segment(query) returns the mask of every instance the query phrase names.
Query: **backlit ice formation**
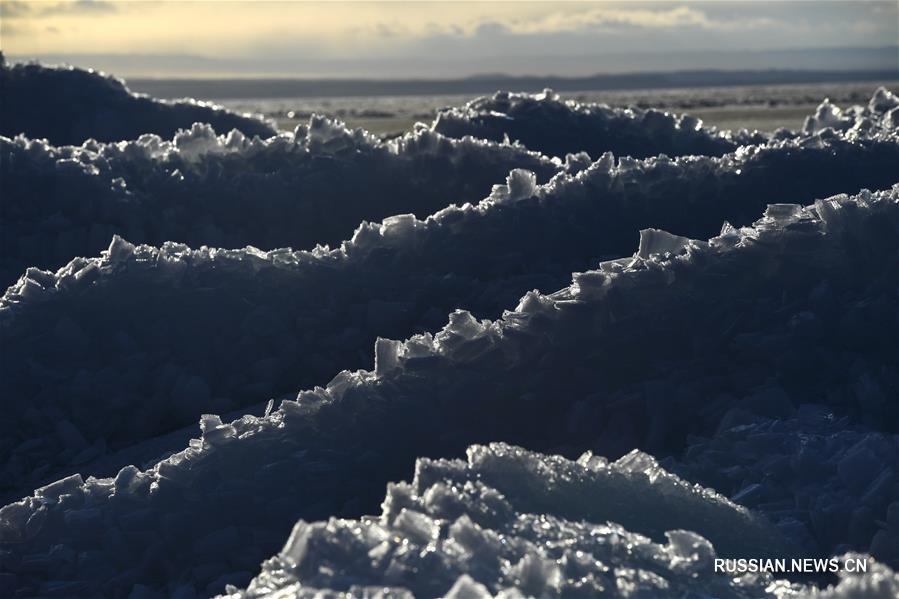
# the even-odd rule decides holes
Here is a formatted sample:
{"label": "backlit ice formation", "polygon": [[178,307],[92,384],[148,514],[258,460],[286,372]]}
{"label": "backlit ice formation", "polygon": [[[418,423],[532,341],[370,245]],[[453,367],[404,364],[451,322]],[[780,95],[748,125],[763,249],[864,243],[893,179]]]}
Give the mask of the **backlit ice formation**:
{"label": "backlit ice formation", "polygon": [[821,131],[827,128],[852,134],[868,136],[882,132],[895,131],[899,125],[899,97],[881,86],[874,94],[866,106],[851,106],[844,110],[826,100],[820,104],[815,113],[806,118],[802,131],[807,134]]}
{"label": "backlit ice formation", "polygon": [[[469,447],[467,461],[419,459],[413,481],[389,486],[380,517],[296,524],[283,550],[267,562],[245,592],[230,592],[231,599],[274,597],[319,598],[322,591],[347,592],[354,597],[373,596],[387,588],[394,597],[446,597],[454,599],[476,599],[532,597],[673,597],[696,596],[746,598],[818,596],[812,589],[765,574],[736,576],[714,572],[714,559],[727,554],[727,545],[736,546],[741,555],[762,550],[777,538],[765,526],[719,496],[689,486],[655,466],[651,457],[635,451],[611,464],[587,453],[574,463],[563,458],[530,453],[502,444]],[[848,575],[821,596],[842,597],[890,598],[899,593],[899,576],[881,564],[870,563],[867,575]],[[713,543],[694,531],[704,529],[719,538]]]}
{"label": "backlit ice formation", "polygon": [[[0,299],[0,404],[6,432],[0,438],[0,505],[0,554],[0,596],[85,597],[399,597],[764,597],[895,598],[899,591],[899,395],[897,305],[899,238],[899,98],[880,88],[866,105],[841,109],[825,100],[799,132],[719,132],[688,116],[564,101],[550,92],[534,95],[503,92],[440,112],[434,123],[387,142],[317,115],[291,133],[277,133],[269,123],[192,101],[162,102],[131,94],[122,82],[91,71],[0,64],[4,118],[0,130],[0,285],[13,284]],[[869,559],[869,572],[828,577],[715,574],[713,560],[726,557],[839,557]]]}
{"label": "backlit ice formation", "polygon": [[[80,146],[56,146],[24,137],[0,140],[0,191],[4,194],[1,216],[9,233],[0,238],[0,287],[9,286],[28,266],[55,270],[74,256],[96,256],[116,233],[134,243],[160,245],[166,241],[231,249],[251,245],[265,250],[288,246],[302,250],[318,243],[340,244],[360,222],[410,212],[421,218],[448,205],[479,201],[515,167],[534,171],[541,183],[560,171],[574,173],[592,163],[585,153],[567,155],[564,164],[523,148],[475,139],[453,140],[423,128],[392,141],[382,143],[360,130],[350,131],[338,122],[314,116],[308,126],[268,139],[251,139],[237,131],[217,138],[212,127],[199,125],[175,134],[171,142],[150,134],[133,141],[107,144],[89,141]],[[801,193],[818,197],[838,192],[854,192],[863,186],[881,188],[894,182],[884,178],[882,163],[896,159],[889,155],[854,157],[840,148],[840,160],[829,158],[837,167],[817,163],[813,189],[802,188],[808,180],[797,176],[782,179],[779,193],[791,201]],[[886,90],[878,90],[866,109],[850,108],[840,117],[847,144],[895,143],[895,124],[888,107],[897,99]],[[605,149],[620,149],[619,155],[654,156],[669,150],[666,135],[648,134],[634,141],[633,131],[646,131],[632,115],[624,118],[628,126],[596,133],[579,126],[578,131],[596,141],[594,159]],[[808,125],[809,132],[792,142],[806,146],[820,144],[820,137],[835,137],[832,131]],[[548,99],[538,102],[529,96],[516,96],[520,101],[544,103],[575,114],[585,107]],[[706,223],[682,234],[706,236],[712,231]],[[825,102],[816,115],[840,110]],[[590,110],[602,115],[613,109],[593,106]],[[740,144],[732,143],[725,148],[733,156]],[[758,211],[752,210],[741,219],[748,223]],[[767,143],[775,148],[782,143],[777,137]],[[766,138],[756,137],[742,142],[766,142]],[[785,147],[781,158],[793,156]],[[796,169],[806,167],[796,158]]]}
{"label": "backlit ice formation", "polygon": [[[32,269],[0,299],[0,321],[7,343],[20,349],[0,363],[0,385],[15,432],[0,443],[4,490],[37,484],[61,465],[86,463],[107,449],[194,422],[199,413],[227,411],[325,381],[342,369],[370,365],[376,337],[401,338],[438,327],[447,312],[460,307],[491,318],[531,288],[549,292],[563,285],[571,273],[632,251],[638,229],[658,227],[691,237],[709,236],[726,220],[737,225],[748,223],[770,202],[805,202],[870,183],[887,187],[895,178],[899,147],[895,134],[849,140],[826,131],[803,138],[747,148],[721,158],[697,157],[614,160],[610,154],[575,175],[559,176],[541,187],[530,173],[516,171],[482,203],[444,209],[423,221],[410,216],[391,217],[380,224],[364,224],[340,248],[313,252],[191,249],[180,244],[137,248],[117,238],[102,259],[77,259],[54,274]],[[405,150],[386,156],[429,156],[428,147],[445,147],[433,155],[507,155],[539,161],[538,155],[472,140],[453,142],[422,132],[397,143]],[[239,153],[283,155],[287,137],[265,142],[234,141]],[[216,152],[225,152],[229,140],[199,135],[203,129],[193,131]],[[346,146],[363,133],[337,128],[330,131]],[[92,417],[99,405],[105,411],[103,420]]]}
{"label": "backlit ice formation", "polygon": [[[695,157],[615,160],[610,154],[573,176],[559,176],[541,187],[532,174],[517,170],[481,204],[447,208],[422,221],[408,215],[360,226],[353,237],[336,249],[311,252],[193,249],[177,244],[137,248],[117,238],[102,259],[77,259],[54,274],[32,269],[0,299],[0,322],[7,342],[19,348],[0,364],[0,387],[16,432],[0,442],[0,478],[10,487],[37,484],[60,465],[85,463],[111,446],[132,442],[194,421],[200,412],[223,412],[326,381],[343,368],[360,368],[370,364],[376,337],[401,338],[440,326],[447,312],[460,307],[493,318],[531,288],[550,292],[564,284],[571,274],[632,251],[639,228],[659,227],[692,237],[713,235],[724,219],[737,225],[750,223],[769,201],[806,202],[870,182],[886,187],[894,180],[899,148],[896,138],[847,140],[827,133],[745,149],[721,158]],[[501,146],[441,141],[463,155],[497,153]],[[427,133],[406,139],[423,143],[434,135]],[[103,405],[104,419],[93,418],[94,407]],[[521,151],[519,159],[538,158]]]}
{"label": "backlit ice formation", "polygon": [[294,131],[265,139],[249,138],[237,131],[219,137],[210,126],[197,124],[166,141],[155,135],[144,135],[134,141],[104,144],[91,141],[79,146],[56,146],[22,137],[0,139],[0,190],[3,194],[2,217],[9,234],[3,237],[0,264],[0,285],[7,287],[29,266],[56,269],[75,256],[96,256],[116,233],[135,243],[161,244],[167,241],[226,248],[253,246],[268,250],[281,247],[310,248],[318,244],[336,244],[349,237],[362,220],[380,220],[393,214],[414,213],[422,218],[452,203],[478,202],[515,167],[529,169],[544,183],[566,165],[520,147],[472,139],[455,140],[424,130],[383,143],[360,129],[347,129],[342,123],[315,116]]}
{"label": "backlit ice formation", "polygon": [[[711,573],[717,548],[778,552],[778,533],[727,500],[707,490],[689,485],[661,470],[650,456],[635,451],[612,463],[588,453],[575,462],[560,457],[535,454],[503,444],[469,447],[466,461],[419,459],[413,482],[389,485],[381,517],[297,524],[282,551],[270,561],[241,597],[265,597],[282,588],[303,597],[313,595],[316,588],[342,591],[386,586],[421,597],[488,597],[504,591],[507,597],[526,596],[542,597],[652,594],[677,597],[687,592],[739,597],[764,591],[766,581],[733,581]],[[715,547],[695,531],[715,536]]]}
{"label": "backlit ice formation", "polygon": [[[125,594],[137,584],[170,595],[187,585],[203,594],[246,583],[259,562],[276,551],[292,521],[371,513],[387,481],[405,479],[417,456],[456,456],[472,443],[504,441],[573,457],[586,449],[615,457],[640,446],[658,455],[679,454],[693,436],[709,436],[728,423],[752,422],[752,418],[802,418],[804,404],[818,404],[878,433],[868,445],[847,442],[823,454],[850,467],[855,453],[896,443],[895,370],[891,367],[896,330],[878,325],[894,317],[899,189],[819,200],[813,206],[773,205],[751,228],[726,227],[706,243],[647,229],[633,258],[604,262],[600,269],[576,274],[572,285],[553,294],[528,293],[514,310],[495,321],[481,321],[458,311],[437,335],[419,334],[405,342],[377,341],[374,371],[342,372],[326,386],[307,391],[263,417],[246,416],[229,424],[209,415],[201,420],[202,435],[185,450],[144,471],[129,466],[112,479],[68,477],[0,511],[0,534],[7,543],[3,557],[20,589],[61,589]],[[888,482],[873,492],[872,519],[889,524],[849,541],[836,523],[797,527],[797,519],[782,518],[782,503],[758,503],[754,509],[805,555],[879,546],[866,534],[893,535],[897,489]],[[832,508],[852,501],[889,468],[871,478],[865,470],[843,486],[826,476],[797,481],[805,497],[828,497]],[[674,522],[643,530],[672,503],[669,498],[629,519],[620,513],[605,516],[656,538]],[[681,575],[666,573],[678,548],[645,544],[638,545],[661,557],[658,574],[677,589]],[[691,525],[694,531],[708,537],[723,555],[734,545],[715,537],[737,528]],[[336,534],[343,552],[357,549],[352,524]],[[335,574],[356,572],[356,560],[322,551],[342,567]],[[491,481],[503,494],[513,494],[518,477]],[[568,518],[536,503],[530,513],[561,518]],[[413,529],[435,530],[415,515],[405,518]],[[716,510],[721,501],[709,497],[697,510]],[[881,572],[878,584],[894,584],[893,574]],[[487,585],[506,584],[506,578],[485,577]],[[701,512],[685,509],[685,517],[702,519]],[[317,527],[326,546],[332,533]],[[588,507],[598,502],[596,494],[586,493]],[[436,552],[432,560],[455,559]],[[554,477],[542,472],[540,485]]]}
{"label": "backlit ice formation", "polygon": [[618,108],[561,99],[549,89],[540,94],[498,92],[490,97],[480,97],[461,107],[449,107],[438,112],[431,129],[450,137],[471,136],[499,141],[505,138],[520,142],[530,149],[560,157],[570,153],[586,152],[595,158],[610,150],[614,154],[643,158],[663,153],[670,156],[695,155],[720,156],[734,151],[740,146],[764,143],[769,137],[757,132],[727,132],[703,127],[702,121],[689,115],[678,116],[652,109],[646,110],[634,107]]}

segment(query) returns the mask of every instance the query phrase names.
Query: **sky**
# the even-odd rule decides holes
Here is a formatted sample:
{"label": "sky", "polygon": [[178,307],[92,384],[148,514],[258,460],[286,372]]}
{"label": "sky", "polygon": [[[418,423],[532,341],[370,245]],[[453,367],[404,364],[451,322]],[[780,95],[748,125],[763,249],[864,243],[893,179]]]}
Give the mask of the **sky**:
{"label": "sky", "polygon": [[704,68],[869,68],[896,67],[899,26],[898,1],[827,1],[815,0],[767,1],[469,2],[336,2],[160,0],[0,0],[0,46],[7,57],[72,63],[137,76],[454,77],[490,73],[573,76],[610,72]]}

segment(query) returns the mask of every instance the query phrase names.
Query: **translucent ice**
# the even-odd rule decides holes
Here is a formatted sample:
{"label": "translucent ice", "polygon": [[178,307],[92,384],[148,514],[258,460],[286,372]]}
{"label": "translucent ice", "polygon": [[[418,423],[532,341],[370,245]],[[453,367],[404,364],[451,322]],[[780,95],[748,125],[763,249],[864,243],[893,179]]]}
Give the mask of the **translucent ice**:
{"label": "translucent ice", "polygon": [[[698,533],[676,528],[688,519],[720,537],[748,535],[739,545],[742,552],[759,552],[750,537],[772,540],[768,530],[725,501],[687,486],[664,471],[620,468],[617,463],[594,467],[560,458],[529,453],[504,444],[469,447],[468,462],[419,459],[413,482],[389,486],[380,517],[297,524],[281,552],[263,565],[263,570],[244,591],[228,594],[233,599],[272,597],[311,597],[346,592],[352,597],[367,596],[376,588],[389,589],[392,596],[479,598],[595,596],[638,597],[674,597],[693,596],[779,598],[802,596],[841,597],[893,597],[899,590],[899,575],[870,559],[868,574],[844,574],[839,584],[821,591],[764,575],[731,576],[713,571],[724,541],[714,543]],[[646,515],[654,517],[663,531],[646,535]],[[683,513],[674,507],[678,497],[685,501]]]}
{"label": "translucent ice", "polygon": [[[384,369],[340,373],[327,386],[307,390],[264,417],[245,416],[230,423],[204,416],[200,439],[142,472],[127,468],[114,479],[70,479],[3,509],[0,522],[6,562],[14,566],[17,589],[35,594],[49,577],[99,593],[126,594],[141,584],[167,595],[186,582],[202,593],[236,573],[251,572],[281,545],[294,522],[371,514],[387,481],[404,479],[417,456],[454,456],[472,443],[495,439],[571,456],[593,449],[577,463],[514,449],[473,450],[470,463],[423,461],[414,484],[390,487],[384,522],[345,520],[300,526],[287,552],[292,564],[268,563],[263,579],[347,589],[353,585],[404,586],[412,576],[443,594],[465,573],[495,594],[502,585],[524,585],[525,592],[577,583],[554,549],[573,543],[572,569],[578,567],[576,551],[614,551],[609,563],[631,570],[598,582],[632,590],[706,584],[705,574],[680,578],[692,568],[704,568],[710,554],[729,555],[753,544],[773,542],[766,519],[804,555],[829,555],[850,549],[869,551],[887,563],[899,512],[889,455],[895,455],[895,379],[891,369],[896,331],[879,325],[895,315],[895,229],[899,222],[899,188],[830,199],[805,208],[777,207],[751,227],[726,232],[727,244],[690,240],[681,251],[636,255],[615,269],[589,272],[590,280],[547,295],[533,291],[499,320],[482,320],[458,311],[438,334],[419,334],[399,345],[383,345]],[[712,478],[755,511],[747,512],[719,495],[673,479],[653,458],[633,447],[678,457],[664,461],[691,481]],[[663,558],[662,567],[642,576],[644,562],[616,561],[612,537]],[[56,545],[76,555],[101,553],[116,574],[69,567]],[[844,420],[845,437],[814,432],[829,412]],[[843,582],[889,588],[894,574],[881,569],[864,581]],[[712,577],[706,581],[730,591],[733,579]],[[775,415],[773,430],[750,428]],[[790,431],[791,419],[806,423],[802,435]],[[597,455],[626,456],[611,465]],[[663,534],[676,528],[691,531],[669,538]],[[699,439],[719,438],[722,445],[703,445]],[[466,555],[506,556],[495,562]],[[625,528],[602,528],[609,519]],[[796,455],[790,444],[808,445]]]}
{"label": "translucent ice", "polygon": [[[517,171],[481,204],[448,207],[423,220],[408,214],[392,216],[377,224],[364,223],[339,248],[307,251],[195,249],[174,242],[151,248],[114,237],[102,258],[76,259],[55,273],[31,269],[0,300],[0,316],[7,344],[20,348],[0,361],[0,395],[16,431],[0,442],[0,487],[31,489],[60,467],[82,458],[85,445],[121,446],[193,422],[204,412],[226,412],[327,381],[343,368],[371,367],[376,338],[400,338],[439,326],[449,311],[462,307],[481,317],[496,317],[531,288],[551,292],[567,282],[571,272],[585,271],[606,260],[599,272],[626,268],[630,261],[607,261],[633,252],[641,228],[665,229],[677,234],[645,233],[641,258],[659,250],[649,240],[678,240],[669,251],[689,237],[707,237],[720,231],[722,219],[741,227],[774,204],[758,227],[780,227],[800,209],[782,202],[806,203],[866,184],[889,185],[895,180],[899,141],[889,138],[847,140],[814,136],[743,149],[721,158],[694,157],[618,161],[608,154],[585,170],[538,185],[528,173]],[[431,158],[370,145],[362,132],[341,131],[360,144],[348,159],[361,174],[346,180],[359,185],[365,171],[394,182],[395,171],[360,166],[390,159],[406,165],[400,172],[416,172]],[[469,182],[468,169],[441,171],[444,158],[479,155],[499,173],[506,159],[541,159],[526,152],[470,140],[458,142],[443,139],[447,154],[433,153],[436,171]],[[253,145],[212,136],[227,151],[212,154],[216,160],[273,154],[291,174],[304,154],[315,173],[319,160],[291,141],[289,154],[280,149],[284,136]],[[39,218],[20,226],[35,235],[5,236],[5,244],[68,237]],[[170,197],[176,218],[162,220],[183,231],[196,230],[188,202],[176,194]],[[290,217],[254,220],[258,235],[299,234]],[[605,294],[601,273],[578,275],[579,293]],[[486,337],[467,342],[445,340],[473,356],[491,348]],[[449,200],[437,193],[419,196],[413,186],[406,197],[411,203]],[[29,214],[25,195],[2,205]],[[817,208],[824,216],[839,209],[837,200],[826,200]],[[432,133],[416,133],[396,143],[416,145]],[[712,240],[721,248],[738,242],[733,233]],[[16,140],[16,152],[46,147]],[[122,215],[133,215],[143,210],[125,202]],[[229,221],[242,232],[250,217]],[[141,151],[154,152],[155,144],[140,142]],[[96,406],[103,406],[104,418],[94,418]],[[33,176],[18,180],[30,189]],[[73,425],[57,431],[59,419]],[[21,445],[40,437],[41,445]],[[421,184],[443,177],[434,173]],[[118,146],[103,149],[118,156]],[[94,223],[87,231],[106,230]],[[342,222],[355,222],[350,211]],[[200,213],[210,217],[201,201]]]}
{"label": "translucent ice", "polygon": [[[311,248],[318,244],[340,244],[364,220],[377,220],[410,211],[422,218],[453,203],[478,202],[514,168],[528,169],[520,180],[535,185],[566,169],[566,165],[522,148],[473,139],[455,140],[424,130],[384,143],[360,129],[353,130],[336,121],[314,116],[294,133],[252,140],[237,131],[219,137],[211,126],[198,124],[176,133],[170,141],[149,134],[132,141],[106,144],[90,141],[80,146],[56,146],[24,137],[0,138],[4,229],[0,267],[0,285],[5,287],[29,265],[56,269],[75,256],[93,256],[103,249],[115,233],[134,243],[162,244],[166,241],[229,248],[251,245],[268,250],[284,246]],[[528,189],[519,184],[514,191],[520,196]]]}
{"label": "translucent ice", "polygon": [[528,148],[559,157],[584,151],[596,158],[608,151],[640,158],[664,154],[678,156],[691,154],[719,156],[734,151],[741,145],[762,143],[767,139],[764,134],[743,132],[739,133],[720,132],[702,126],[701,121],[689,116],[679,117],[664,112],[634,108],[617,108],[562,99],[548,89],[540,94],[526,94],[498,92],[491,97],[476,98],[464,106],[444,109],[439,112],[432,126],[433,130],[451,137],[471,136],[499,141],[505,138],[522,143]]}

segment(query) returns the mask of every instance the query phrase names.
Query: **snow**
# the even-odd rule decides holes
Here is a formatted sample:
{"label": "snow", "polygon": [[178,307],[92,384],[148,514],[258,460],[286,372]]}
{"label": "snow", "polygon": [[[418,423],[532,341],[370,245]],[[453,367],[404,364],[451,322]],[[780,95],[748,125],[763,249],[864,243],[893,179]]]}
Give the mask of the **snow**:
{"label": "snow", "polygon": [[[895,229],[899,222],[899,187],[890,191],[833,197],[804,208],[777,206],[751,227],[727,230],[724,236],[625,261],[576,275],[571,286],[551,294],[529,293],[498,321],[480,320],[458,311],[438,334],[419,334],[400,344],[382,344],[383,372],[342,372],[326,386],[305,391],[265,417],[246,416],[230,423],[204,416],[200,436],[184,450],[144,471],[127,468],[114,479],[88,479],[56,498],[32,497],[6,507],[0,515],[3,538],[16,543],[11,561],[24,589],[54,573],[70,572],[66,581],[109,593],[126,592],[138,583],[170,595],[186,583],[201,593],[222,591],[226,574],[248,572],[274,551],[292,521],[359,515],[375,503],[385,481],[405,478],[417,455],[450,456],[484,440],[526,443],[536,450],[571,455],[590,448],[599,455],[629,455],[617,465],[645,473],[664,493],[657,506],[645,489],[609,507],[630,507],[644,499],[653,506],[601,516],[663,544],[662,532],[684,526],[709,539],[722,555],[753,537],[738,525],[710,526],[704,511],[732,505],[718,496],[691,487],[682,514],[676,496],[689,490],[660,472],[648,455],[629,453],[635,445],[665,456],[692,438],[711,437],[726,421],[738,426],[753,417],[801,417],[803,404],[836,402],[828,408],[873,432],[872,456],[895,446],[894,372],[888,367],[896,331],[875,325],[895,314]],[[878,484],[868,474],[835,485],[832,477],[808,477],[794,482],[803,497],[823,497],[819,512],[827,513],[876,487],[871,519],[893,523],[898,498],[888,482]],[[595,492],[572,493],[571,504],[541,497],[540,489],[566,488],[565,478],[546,467],[524,488],[532,491],[528,513],[550,517],[556,532],[570,516],[575,525],[571,539],[584,539],[581,508],[605,509]],[[826,519],[820,532],[787,522],[775,491],[774,503],[756,503],[751,518],[770,518],[785,539],[807,553],[846,550],[842,528]],[[102,553],[118,567],[114,579],[63,565],[67,557],[52,552],[60,544],[76,555]],[[332,570],[340,577],[358,562],[342,555],[358,545],[351,538],[358,525],[342,524]],[[895,530],[862,528],[854,550],[894,546]],[[416,544],[433,537],[434,523],[411,515],[397,523]],[[503,465],[489,484],[516,502],[517,471]],[[829,453],[811,450],[812,463],[856,454],[858,443],[845,442]],[[842,398],[857,392],[860,382],[881,394],[863,393],[858,403],[846,404]],[[816,338],[814,355],[800,355],[810,333]],[[717,455],[712,447],[696,470],[717,473],[718,469],[701,467]],[[83,520],[92,518],[99,534],[83,535]],[[491,510],[486,499],[456,509]],[[601,468],[604,460],[587,456],[584,466]],[[647,551],[665,553],[664,545],[647,544]],[[655,523],[653,513],[672,521]]]}
{"label": "snow", "polygon": [[0,124],[0,134],[11,137],[20,134],[33,138],[44,138],[55,144],[80,144],[86,140],[117,141],[132,139],[147,133],[154,133],[167,138],[197,122],[207,123],[223,133],[235,129],[249,136],[268,137],[276,133],[272,125],[258,118],[237,114],[211,104],[190,100],[162,101],[131,93],[123,81],[95,71],[69,67],[49,67],[34,63],[10,64],[0,59],[0,87],[3,91],[3,118]]}

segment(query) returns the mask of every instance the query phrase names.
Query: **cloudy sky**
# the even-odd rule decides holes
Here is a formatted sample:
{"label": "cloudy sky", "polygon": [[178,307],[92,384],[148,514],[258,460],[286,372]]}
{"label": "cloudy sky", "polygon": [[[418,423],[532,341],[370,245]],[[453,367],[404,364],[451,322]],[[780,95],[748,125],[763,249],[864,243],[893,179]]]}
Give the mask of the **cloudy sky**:
{"label": "cloudy sky", "polygon": [[[847,68],[896,66],[896,51],[866,49],[896,46],[899,32],[896,0],[867,2],[805,0],[777,1],[547,2],[342,2],[151,0],[115,1],[87,0],[0,0],[0,30],[4,54],[14,58],[40,58],[102,68],[124,75],[183,76],[250,76],[449,77],[485,73],[581,75],[603,72],[697,68]],[[843,55],[834,48],[854,48]]]}

